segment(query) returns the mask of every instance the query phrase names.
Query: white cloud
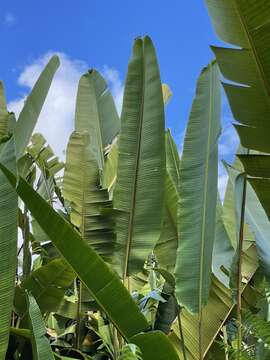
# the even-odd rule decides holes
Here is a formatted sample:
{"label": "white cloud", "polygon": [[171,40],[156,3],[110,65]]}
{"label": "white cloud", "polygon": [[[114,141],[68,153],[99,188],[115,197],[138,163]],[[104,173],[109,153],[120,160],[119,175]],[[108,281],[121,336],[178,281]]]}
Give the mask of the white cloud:
{"label": "white cloud", "polygon": [[12,25],[16,23],[16,18],[14,14],[10,12],[9,12],[5,15],[4,22],[7,25]]}
{"label": "white cloud", "polygon": [[[78,83],[80,76],[88,69],[88,65],[82,61],[72,59],[63,53],[56,52],[60,58],[60,67],[57,71],[42,110],[36,127],[34,132],[41,132],[45,137],[53,149],[56,155],[63,157],[63,153],[66,148],[69,136],[74,127],[74,120],[76,96]],[[14,100],[9,103],[9,110],[14,111],[18,118],[27,94],[35,83],[42,70],[54,53],[48,52],[24,68],[18,79],[18,84],[26,89],[24,94],[21,97]],[[108,82],[115,100],[118,111],[120,111],[122,103],[123,86],[118,73],[115,69],[111,69],[107,66],[104,66],[104,75]]]}
{"label": "white cloud", "polygon": [[111,89],[112,94],[115,100],[116,107],[119,114],[121,113],[122,106],[123,100],[124,87],[122,82],[118,71],[105,65],[103,69],[103,75]]}
{"label": "white cloud", "polygon": [[239,139],[237,133],[235,129],[231,123],[227,123],[224,127],[220,138],[219,145],[219,153],[221,158],[228,157],[232,156],[236,152],[238,144],[239,144]]}
{"label": "white cloud", "polygon": [[228,180],[228,176],[226,171],[222,163],[220,162],[219,161],[218,172],[218,188],[221,201],[223,202],[227,185]]}
{"label": "white cloud", "polygon": [[[236,151],[239,144],[239,139],[236,131],[231,122],[233,120],[229,117],[223,117],[224,123],[222,132],[219,143],[219,156],[220,160],[225,160],[230,163],[232,163]],[[219,167],[219,171],[218,186],[221,199],[223,201],[225,193],[228,180],[228,176],[226,171],[220,161]]]}

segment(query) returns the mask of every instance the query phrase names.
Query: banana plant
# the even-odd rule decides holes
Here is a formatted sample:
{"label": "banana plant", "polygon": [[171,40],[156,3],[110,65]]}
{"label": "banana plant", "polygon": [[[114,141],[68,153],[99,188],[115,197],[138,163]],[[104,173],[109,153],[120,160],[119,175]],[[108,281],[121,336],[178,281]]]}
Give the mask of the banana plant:
{"label": "banana plant", "polygon": [[[111,93],[103,77],[94,69],[81,76],[78,87],[75,117],[75,130],[70,136],[63,180],[60,173],[64,166],[55,156],[41,134],[31,136],[59,62],[56,56],[50,60],[27,99],[17,122],[13,114],[8,112],[2,83],[0,83],[0,282],[0,360],[9,357],[15,341],[24,347],[21,357],[68,359],[80,357],[90,359],[89,351],[97,350],[94,357],[102,356],[95,342],[111,340],[109,355],[112,359],[137,358],[147,360],[181,359],[198,360],[214,354],[213,343],[223,331],[228,319],[234,316],[234,305],[228,279],[228,271],[237,246],[238,221],[234,216],[235,209],[239,210],[238,187],[234,181],[239,169],[232,168],[223,207],[217,195],[217,152],[220,130],[220,89],[218,64],[224,77],[234,83],[224,85],[235,119],[241,123],[236,127],[243,145],[258,152],[239,156],[248,176],[245,226],[240,295],[254,306],[254,300],[249,298],[249,292],[258,297],[256,286],[257,252],[263,277],[269,280],[268,219],[270,212],[268,192],[270,188],[269,156],[258,151],[270,152],[267,136],[269,108],[268,51],[265,47],[269,26],[269,6],[266,1],[206,0],[215,27],[220,37],[239,48],[212,47],[218,61],[209,64],[201,73],[187,128],[181,162],[170,130],[164,131],[164,108],[172,96],[169,86],[161,83],[158,64],[153,43],[148,36],[135,40],[126,78],[122,113],[120,122]],[[23,232],[23,272],[17,274],[17,227]],[[100,319],[106,336],[94,337],[92,331],[95,316]],[[175,268],[177,302],[169,283]],[[77,348],[73,350],[74,340],[85,335]],[[155,296],[154,307],[142,305]],[[33,264],[31,254],[39,254]],[[154,291],[157,278],[159,292]],[[54,339],[50,346],[46,336]],[[60,331],[53,330],[57,321]],[[78,293],[77,283],[83,284]],[[65,351],[52,353],[55,348]],[[123,338],[127,345],[122,346]]]}
{"label": "banana plant", "polygon": [[[109,318],[124,338],[130,342],[138,345],[141,350],[145,360],[151,360],[154,352],[156,359],[164,359],[165,354],[172,359],[178,359],[177,353],[163,333],[159,332],[146,332],[148,328],[148,323],[137,307],[133,300],[115,272],[110,269],[102,259],[67,221],[61,216],[36,192],[32,188],[23,178],[17,178],[12,171],[1,162],[0,167],[7,178],[9,182],[26,205],[41,227],[47,234],[55,246],[89,290],[103,311],[107,314]],[[13,139],[8,142],[10,153],[15,155],[15,151]],[[96,273],[99,273],[99,282],[96,281]],[[128,312],[129,317],[125,316]]]}

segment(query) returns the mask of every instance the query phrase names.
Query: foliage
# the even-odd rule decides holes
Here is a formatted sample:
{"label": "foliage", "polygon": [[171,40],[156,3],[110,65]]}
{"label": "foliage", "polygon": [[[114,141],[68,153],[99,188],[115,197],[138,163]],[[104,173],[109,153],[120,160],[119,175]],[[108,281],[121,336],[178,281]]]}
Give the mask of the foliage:
{"label": "foliage", "polygon": [[[65,162],[57,158],[42,134],[32,134],[59,63],[57,55],[49,61],[26,100],[18,119],[8,111],[2,81],[0,88],[0,359],[52,359],[139,360],[268,359],[270,342],[269,311],[269,273],[269,155],[258,151],[268,152],[267,123],[269,112],[268,36],[270,9],[264,0],[206,0],[217,33],[223,40],[241,48],[212,47],[217,58],[201,71],[187,127],[181,159],[170,130],[165,128],[164,108],[172,96],[169,86],[162,83],[155,48],[149,36],[135,39],[126,77],[122,113],[119,119],[112,95],[103,77],[94,68],[82,75],[78,85],[75,114],[75,131],[70,135]],[[225,78],[232,82],[224,85],[237,124],[237,128],[243,148],[232,166],[227,165],[229,180],[223,204],[218,195],[218,140],[221,132],[220,119],[221,92],[218,67]],[[234,300],[234,289],[240,297],[237,309]],[[249,183],[244,194],[243,185],[247,174]],[[237,282],[234,269],[236,263],[240,270]],[[239,245],[239,234],[243,235],[243,250]]]}

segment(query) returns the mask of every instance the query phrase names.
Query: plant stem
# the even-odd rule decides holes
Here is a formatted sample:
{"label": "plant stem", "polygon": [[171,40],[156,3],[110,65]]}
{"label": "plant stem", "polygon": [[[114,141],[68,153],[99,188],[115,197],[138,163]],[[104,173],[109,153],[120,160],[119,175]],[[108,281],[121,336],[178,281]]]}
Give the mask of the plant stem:
{"label": "plant stem", "polygon": [[237,277],[237,317],[238,329],[237,354],[237,358],[240,360],[241,358],[242,335],[242,320],[241,316],[242,300],[241,296],[242,274],[242,257],[244,237],[245,212],[246,196],[247,180],[245,175],[243,185],[243,191],[241,209],[240,227],[239,234],[239,247]]}
{"label": "plant stem", "polygon": [[77,286],[78,300],[77,304],[76,327],[76,335],[75,340],[76,338],[75,348],[78,349],[80,348],[80,331],[81,319],[80,315],[81,311],[81,305],[82,287],[81,280],[77,279]]}
{"label": "plant stem", "polygon": [[184,360],[187,360],[186,350],[185,346],[184,337],[183,329],[181,319],[181,307],[180,309],[177,316],[179,330],[180,332],[180,339],[182,351]]}
{"label": "plant stem", "polygon": [[200,305],[199,315],[198,324],[199,340],[199,359],[202,360],[203,360],[203,355],[202,338],[202,319],[203,317],[202,312],[202,308]]}
{"label": "plant stem", "polygon": [[131,294],[131,289],[130,276],[126,278],[127,282],[127,288],[130,294]]}
{"label": "plant stem", "polygon": [[225,324],[222,328],[223,334],[223,340],[225,352],[225,360],[229,360],[229,353],[228,338],[226,326]]}
{"label": "plant stem", "polygon": [[30,273],[31,271],[31,254],[29,246],[30,246],[30,232],[29,227],[28,210],[25,205],[25,207],[23,217],[23,267],[22,265],[23,271],[23,276],[24,280]]}

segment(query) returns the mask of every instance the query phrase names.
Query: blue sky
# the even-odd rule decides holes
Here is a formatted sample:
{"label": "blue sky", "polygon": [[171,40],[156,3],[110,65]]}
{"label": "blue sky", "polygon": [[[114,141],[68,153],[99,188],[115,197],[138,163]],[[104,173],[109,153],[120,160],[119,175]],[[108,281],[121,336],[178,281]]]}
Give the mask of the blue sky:
{"label": "blue sky", "polygon": [[[62,67],[58,73],[41,117],[38,129],[45,133],[57,152],[61,152],[61,134],[65,140],[71,128],[76,87],[80,74],[88,68],[96,68],[102,72],[108,80],[120,108],[122,89],[133,40],[136,36],[147,34],[151,36],[156,46],[161,70],[162,81],[170,85],[173,92],[173,97],[167,109],[167,126],[170,127],[180,149],[183,134],[195,89],[196,79],[200,71],[213,57],[208,45],[219,43],[212,28],[203,0],[196,0],[185,2],[177,0],[160,1],[148,0],[129,0],[103,1],[99,0],[55,1],[39,1],[27,0],[27,2],[2,0],[1,5],[0,25],[2,54],[1,59],[0,77],[5,83],[6,93],[11,109],[18,112],[26,95],[51,54],[56,52],[61,54]],[[223,123],[225,129],[220,148],[223,157],[230,159],[236,145],[235,133],[230,125],[231,119],[227,104],[223,102]],[[221,169],[220,181],[225,183],[226,177]]]}

